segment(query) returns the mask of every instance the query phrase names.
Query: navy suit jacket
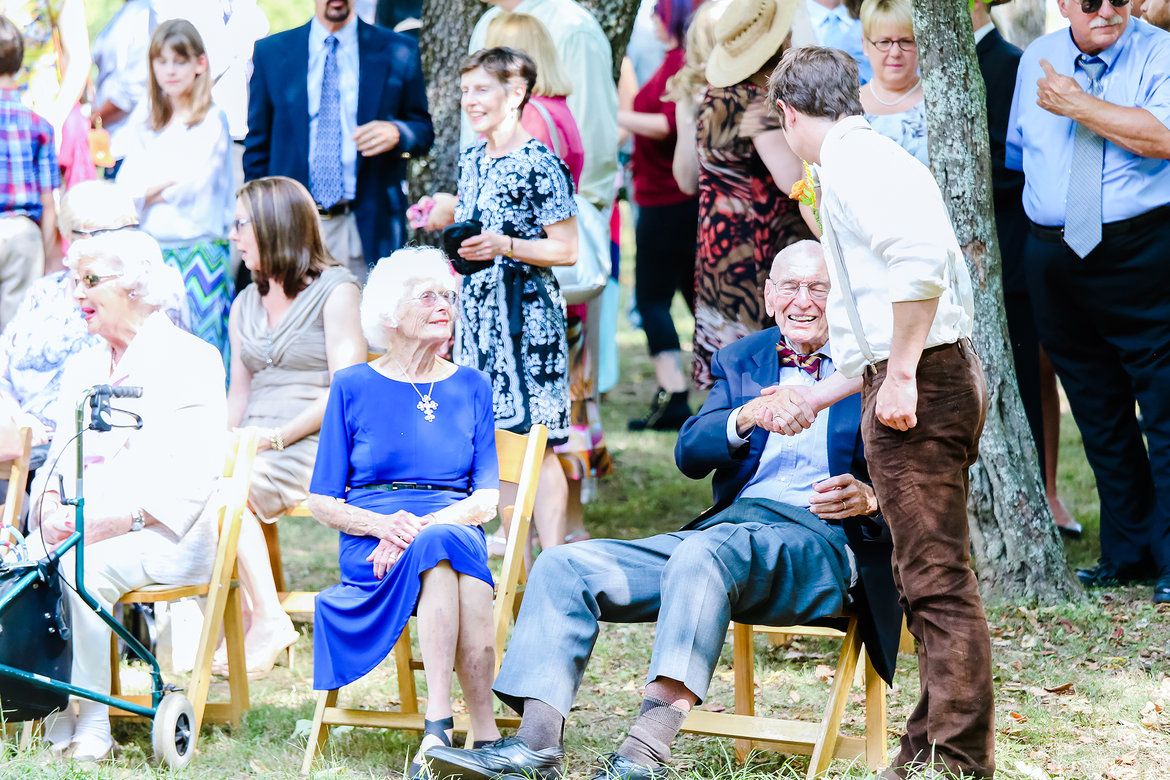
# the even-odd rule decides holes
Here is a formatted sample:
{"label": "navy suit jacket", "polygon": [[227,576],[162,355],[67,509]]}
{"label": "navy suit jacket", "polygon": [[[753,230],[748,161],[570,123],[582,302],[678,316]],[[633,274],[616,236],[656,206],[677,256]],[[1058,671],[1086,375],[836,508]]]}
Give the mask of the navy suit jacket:
{"label": "navy suit jacket", "polygon": [[[428,109],[417,43],[411,38],[358,20],[359,82],[356,121],[358,126],[374,120],[394,120],[402,136],[397,147],[380,155],[356,158],[355,217],[366,261],[371,265],[404,244],[407,198],[403,190],[407,157],[425,154],[433,143],[434,133]],[[309,187],[309,117],[307,88],[309,24],[257,41],[254,53],[249,99],[248,130],[243,161],[245,181],[271,175],[288,176]]]}
{"label": "navy suit jacket", "polygon": [[[779,361],[776,346],[781,338],[778,326],[748,336],[714,353],[710,370],[716,382],[701,410],[683,425],[674,451],[679,469],[691,479],[703,479],[713,470],[714,505],[684,528],[688,529],[732,504],[758,468],[769,432],[761,428],[754,429],[746,445],[731,453],[726,434],[730,412],[758,396],[763,388],[777,384]],[[903,618],[891,569],[892,541],[883,519],[860,516],[841,523],[858,564],[859,585],[850,592],[860,618],[860,631],[876,670],[887,682],[892,680]],[[828,411],[828,459],[831,476],[849,473],[865,483],[870,482],[860,433],[861,401],[858,393],[834,404]]]}

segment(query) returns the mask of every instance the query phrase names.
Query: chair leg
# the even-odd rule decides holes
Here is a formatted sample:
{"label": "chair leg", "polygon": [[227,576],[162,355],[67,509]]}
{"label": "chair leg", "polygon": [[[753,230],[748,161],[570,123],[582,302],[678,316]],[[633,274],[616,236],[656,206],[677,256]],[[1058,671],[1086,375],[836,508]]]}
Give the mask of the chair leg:
{"label": "chair leg", "polygon": [[281,550],[277,523],[259,522],[263,531],[273,577],[277,592],[280,593],[286,590],[284,578]]}
{"label": "chair leg", "polygon": [[110,647],[111,689],[111,696],[119,696],[121,693],[120,680],[120,658],[117,643],[117,635],[111,632]]}
{"label": "chair leg", "polygon": [[[754,645],[754,632],[752,626],[733,622],[733,668],[735,711],[736,715],[755,716]],[[734,743],[737,762],[744,762],[753,747],[752,740],[736,739]]]}
{"label": "chair leg", "polygon": [[878,675],[867,653],[865,657],[865,687],[866,759],[868,767],[875,772],[885,763],[887,748],[887,710],[886,687],[884,680]]}
{"label": "chair leg", "polygon": [[858,637],[857,620],[852,618],[843,641],[835,674],[830,690],[829,699],[820,725],[810,761],[807,778],[813,780],[826,770],[834,756],[841,723],[860,653],[860,645]]}
{"label": "chair leg", "polygon": [[418,713],[419,705],[414,672],[411,667],[412,655],[409,624],[404,628],[394,647],[394,654],[401,706],[401,712],[406,713]]}
{"label": "chair leg", "polygon": [[301,775],[308,776],[312,768],[312,764],[316,756],[324,750],[325,743],[328,737],[329,725],[324,722],[325,709],[336,706],[338,695],[338,689],[329,691],[324,691],[319,694],[312,725],[301,770]]}
{"label": "chair leg", "polygon": [[224,609],[224,630],[228,661],[228,675],[231,722],[237,726],[242,720],[243,713],[250,707],[246,657],[245,653],[242,600],[241,592],[239,586],[231,586]]}
{"label": "chair leg", "polygon": [[37,720],[35,721],[32,720],[23,722],[19,743],[19,749],[23,752],[27,751],[31,746],[34,737],[37,730],[43,725],[43,721]]}

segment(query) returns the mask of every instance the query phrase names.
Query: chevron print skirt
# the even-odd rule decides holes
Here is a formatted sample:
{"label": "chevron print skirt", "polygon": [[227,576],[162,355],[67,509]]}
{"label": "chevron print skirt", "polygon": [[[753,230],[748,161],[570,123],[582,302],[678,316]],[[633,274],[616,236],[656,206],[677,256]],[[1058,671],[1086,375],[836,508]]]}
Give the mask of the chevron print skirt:
{"label": "chevron print skirt", "polygon": [[229,273],[230,265],[229,243],[225,240],[207,241],[187,247],[176,247],[163,249],[164,260],[181,272],[186,290],[192,333],[220,349],[226,372],[229,366],[228,317],[233,296],[233,283]]}

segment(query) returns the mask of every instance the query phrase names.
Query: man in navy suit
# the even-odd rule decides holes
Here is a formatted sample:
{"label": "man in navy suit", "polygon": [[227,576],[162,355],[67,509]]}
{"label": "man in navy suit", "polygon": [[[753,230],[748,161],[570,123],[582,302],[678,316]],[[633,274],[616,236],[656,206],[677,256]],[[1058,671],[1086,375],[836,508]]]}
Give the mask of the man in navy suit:
{"label": "man in navy suit", "polygon": [[269,175],[285,175],[304,183],[317,202],[325,241],[331,253],[364,280],[369,266],[404,244],[406,199],[403,187],[407,158],[427,153],[433,141],[433,128],[428,110],[418,48],[413,39],[359,20],[350,0],[315,0],[315,15],[306,25],[257,42],[253,58],[254,68],[250,84],[248,127],[243,163],[246,181]]}
{"label": "man in navy suit", "polygon": [[600,622],[658,622],[643,706],[624,743],[603,761],[593,778],[633,780],[666,776],[669,747],[688,712],[706,694],[730,621],[789,626],[839,614],[848,603],[863,616],[862,635],[878,672],[889,681],[893,673],[902,617],[891,571],[891,545],[868,480],[860,436],[860,401],[856,395],[839,402],[795,439],[767,432],[774,408],[788,402],[776,385],[811,386],[833,374],[824,309],[830,283],[819,243],[804,240],[778,254],[764,292],[766,307],[779,326],[749,336],[715,353],[711,366],[716,383],[701,411],[683,425],[676,448],[677,465],[688,477],[699,479],[713,471],[714,506],[679,531],[632,541],[593,540],[546,550],[535,562],[508,651],[493,690],[523,716],[517,735],[473,751],[434,748],[426,752],[436,777],[493,778],[499,775],[550,778],[562,776],[564,726],[598,634]]}

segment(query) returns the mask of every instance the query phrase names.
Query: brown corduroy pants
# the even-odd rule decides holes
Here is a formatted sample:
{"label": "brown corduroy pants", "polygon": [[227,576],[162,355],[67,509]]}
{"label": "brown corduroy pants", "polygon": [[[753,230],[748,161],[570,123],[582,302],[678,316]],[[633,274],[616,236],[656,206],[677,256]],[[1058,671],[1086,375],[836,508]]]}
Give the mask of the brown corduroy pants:
{"label": "brown corduroy pants", "polygon": [[981,365],[968,339],[924,351],[916,373],[918,399],[916,427],[903,432],[885,426],[875,418],[875,399],[886,374],[886,362],[864,373],[862,432],[868,466],[881,510],[893,536],[893,571],[910,632],[917,638],[921,697],[909,718],[894,767],[932,766],[979,778],[991,778],[994,772],[994,708],[989,630],[971,564],[967,511],[968,469],[975,460],[986,411],[986,387]]}

